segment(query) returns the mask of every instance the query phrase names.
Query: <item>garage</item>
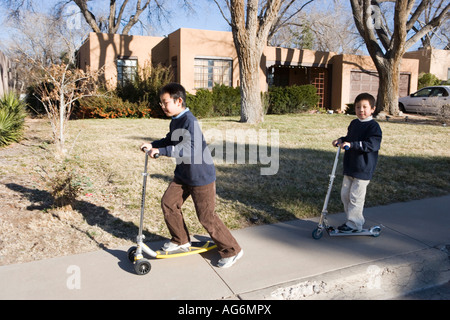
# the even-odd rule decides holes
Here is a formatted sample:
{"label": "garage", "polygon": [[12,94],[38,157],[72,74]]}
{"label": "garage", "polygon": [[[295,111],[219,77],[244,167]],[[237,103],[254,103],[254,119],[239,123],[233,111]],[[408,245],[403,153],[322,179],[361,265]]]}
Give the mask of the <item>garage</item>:
{"label": "garage", "polygon": [[[378,90],[379,84],[379,79],[377,71],[370,71],[352,70],[350,77],[350,101],[348,102],[353,102],[355,98],[358,94],[363,92],[367,92],[371,94],[375,97],[377,97]],[[399,97],[403,97],[409,94],[410,73],[400,73],[399,90]]]}

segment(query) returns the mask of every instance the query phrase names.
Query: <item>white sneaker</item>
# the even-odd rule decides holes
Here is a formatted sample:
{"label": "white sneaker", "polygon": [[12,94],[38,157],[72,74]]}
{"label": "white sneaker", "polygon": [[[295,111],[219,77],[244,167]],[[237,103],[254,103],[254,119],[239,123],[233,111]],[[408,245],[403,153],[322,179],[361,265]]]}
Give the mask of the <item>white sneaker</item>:
{"label": "white sneaker", "polygon": [[166,243],[165,243],[161,249],[167,252],[178,250],[188,251],[188,250],[191,245],[189,242],[181,245],[176,244],[170,241]]}
{"label": "white sneaker", "polygon": [[241,248],[241,250],[237,255],[230,257],[226,258],[222,258],[218,261],[218,265],[216,265],[220,268],[226,268],[230,267],[239,259],[243,256],[243,251]]}

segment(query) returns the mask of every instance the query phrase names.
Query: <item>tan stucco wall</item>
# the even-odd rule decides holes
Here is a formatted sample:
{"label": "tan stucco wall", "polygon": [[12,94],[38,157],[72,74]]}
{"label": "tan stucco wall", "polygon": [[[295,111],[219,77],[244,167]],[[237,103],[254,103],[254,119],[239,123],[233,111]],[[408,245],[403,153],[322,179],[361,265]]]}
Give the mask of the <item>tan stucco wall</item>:
{"label": "tan stucco wall", "polygon": [[431,73],[441,80],[447,80],[448,74],[448,70],[450,67],[450,50],[441,50],[432,48],[428,48],[415,51],[407,52],[405,53],[404,58],[418,59],[420,61],[419,68],[419,73]]}
{"label": "tan stucco wall", "polygon": [[[104,75],[105,80],[110,87],[115,87],[117,83],[117,72],[116,61],[119,56],[137,57],[139,66],[143,67],[146,61],[150,61],[152,49],[165,38],[161,37],[135,36],[125,36],[116,34],[96,33],[90,33],[88,41],[80,48],[80,55],[83,54],[82,58],[80,62],[80,67],[85,68],[86,64],[90,65],[92,70],[97,70],[105,66],[105,71]],[[87,52],[90,52],[87,59],[84,58]]]}
{"label": "tan stucco wall", "polygon": [[188,92],[195,93],[194,82],[194,59],[198,57],[231,58],[233,67],[232,83],[234,87],[239,86],[239,69],[237,55],[234,45],[231,32],[213,31],[202,30],[181,28],[169,35],[170,51],[170,59],[176,56],[178,68],[177,80],[184,85]]}

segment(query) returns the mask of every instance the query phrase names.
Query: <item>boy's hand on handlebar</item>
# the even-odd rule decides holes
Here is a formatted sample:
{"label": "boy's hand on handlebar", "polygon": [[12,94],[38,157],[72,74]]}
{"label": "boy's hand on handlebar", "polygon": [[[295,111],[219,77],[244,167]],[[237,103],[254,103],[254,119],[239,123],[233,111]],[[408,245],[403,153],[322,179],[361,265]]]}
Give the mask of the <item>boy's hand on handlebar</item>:
{"label": "boy's hand on handlebar", "polygon": [[159,150],[158,148],[154,148],[153,149],[152,144],[148,143],[143,143],[140,148],[142,152],[147,152],[149,157],[154,158],[156,158],[155,159],[159,157]]}
{"label": "boy's hand on handlebar", "polygon": [[145,144],[142,144],[140,148],[142,150],[140,151],[146,152],[147,150],[151,150],[152,148],[152,144],[148,143],[143,143]]}
{"label": "boy's hand on handlebar", "polygon": [[342,142],[341,139],[337,139],[332,141],[332,145],[335,147],[340,147],[342,149],[348,150],[350,148],[351,144],[348,142]]}
{"label": "boy's hand on handlebar", "polygon": [[158,158],[159,156],[159,149],[157,148],[152,148],[149,153],[149,156],[152,158]]}
{"label": "boy's hand on handlebar", "polygon": [[341,144],[341,143],[340,139],[335,139],[337,140],[333,140],[332,143],[333,146],[336,147]]}

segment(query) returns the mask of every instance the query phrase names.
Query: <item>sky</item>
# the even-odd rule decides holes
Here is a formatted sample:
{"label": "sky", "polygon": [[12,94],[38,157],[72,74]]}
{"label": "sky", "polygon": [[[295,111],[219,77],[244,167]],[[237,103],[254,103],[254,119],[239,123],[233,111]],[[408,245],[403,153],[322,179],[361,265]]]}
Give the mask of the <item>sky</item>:
{"label": "sky", "polygon": [[[172,13],[168,22],[163,21],[159,27],[152,29],[136,29],[132,30],[132,34],[139,34],[157,36],[165,36],[180,28],[189,28],[222,31],[230,31],[231,29],[220,13],[215,3],[211,0],[199,0],[193,1],[194,10],[191,12],[177,8],[179,1],[167,0],[166,2],[168,10]],[[6,11],[2,4],[0,6],[0,42],[5,41],[8,37],[9,32],[5,29]],[[35,0],[35,3],[42,3],[42,5],[38,5],[36,9],[43,12],[49,12],[54,8],[55,4],[62,0]],[[105,6],[105,16],[109,6],[109,0],[95,0],[95,2]],[[78,10],[77,6],[72,4],[65,10]],[[147,23],[146,18],[141,19]],[[82,17],[82,23],[85,23]]]}
{"label": "sky", "polygon": [[[170,24],[163,25],[163,30],[159,31],[156,35],[163,36],[168,34],[180,28],[186,28],[201,29],[219,31],[231,31],[230,27],[221,14],[215,3],[210,0],[195,0],[195,12],[191,13],[180,12],[173,14]],[[172,10],[176,13],[176,8]]]}

